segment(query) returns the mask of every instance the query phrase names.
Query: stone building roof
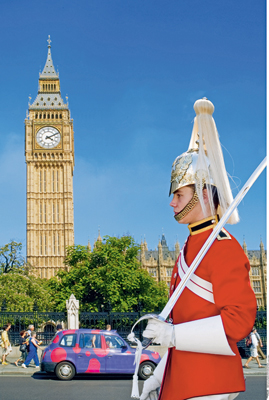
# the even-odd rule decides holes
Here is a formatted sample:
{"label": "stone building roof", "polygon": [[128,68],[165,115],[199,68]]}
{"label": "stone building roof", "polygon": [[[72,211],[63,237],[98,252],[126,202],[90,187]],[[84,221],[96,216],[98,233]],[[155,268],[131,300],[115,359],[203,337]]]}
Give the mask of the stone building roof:
{"label": "stone building roof", "polygon": [[[248,253],[248,257],[250,261],[254,258],[258,259],[259,261],[260,257],[260,250],[248,250],[247,253]],[[266,249],[265,252],[265,258],[267,254],[267,253]]]}
{"label": "stone building roof", "polygon": [[[39,86],[39,90],[36,98],[32,104],[29,104],[29,110],[42,110],[55,109],[57,110],[68,109],[68,104],[65,104],[63,99],[62,99],[60,90],[59,89],[59,85],[57,90],[41,90],[43,85],[40,83]],[[51,47],[50,45],[51,41],[49,35],[48,44],[48,50],[47,59],[44,67],[42,72],[39,77],[39,82],[44,82],[53,80],[55,81],[59,81],[59,74],[55,70],[52,59],[51,52]]]}
{"label": "stone building roof", "polygon": [[50,41],[51,43],[50,36],[49,35],[48,43],[49,43],[48,47],[48,51],[47,58],[44,68],[41,74],[40,75],[40,79],[59,79],[59,75],[60,74],[56,73],[53,63],[51,54],[51,50]]}

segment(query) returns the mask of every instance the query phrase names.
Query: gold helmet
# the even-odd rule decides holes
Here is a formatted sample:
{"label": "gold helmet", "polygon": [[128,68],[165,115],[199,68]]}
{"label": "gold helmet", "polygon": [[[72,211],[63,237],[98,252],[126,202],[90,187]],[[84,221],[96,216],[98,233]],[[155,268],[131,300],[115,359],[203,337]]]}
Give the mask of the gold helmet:
{"label": "gold helmet", "polygon": [[[219,203],[217,214],[221,217],[234,199],[233,198],[224,162],[218,134],[213,116],[214,106],[208,99],[204,98],[195,102],[194,107],[196,114],[192,134],[188,151],[182,154],[176,158],[172,166],[171,179],[169,195],[182,187],[190,185],[194,185],[195,188],[193,198],[175,217],[177,221],[181,220],[186,214],[192,210],[199,200],[202,208],[205,214],[205,206],[203,196],[203,189],[207,187],[209,196],[209,202],[212,215],[216,213],[212,192],[212,187],[216,187]],[[227,222],[234,224],[239,221],[237,210],[235,210]]]}

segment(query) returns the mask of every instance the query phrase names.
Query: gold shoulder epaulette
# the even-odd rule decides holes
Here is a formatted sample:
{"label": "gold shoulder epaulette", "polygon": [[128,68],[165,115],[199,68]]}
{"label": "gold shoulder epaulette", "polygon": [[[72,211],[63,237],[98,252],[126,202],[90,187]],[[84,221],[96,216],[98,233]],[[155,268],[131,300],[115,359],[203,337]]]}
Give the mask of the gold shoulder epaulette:
{"label": "gold shoulder epaulette", "polygon": [[218,240],[224,240],[226,239],[231,240],[231,237],[227,231],[223,228],[222,229],[219,233],[217,237]]}

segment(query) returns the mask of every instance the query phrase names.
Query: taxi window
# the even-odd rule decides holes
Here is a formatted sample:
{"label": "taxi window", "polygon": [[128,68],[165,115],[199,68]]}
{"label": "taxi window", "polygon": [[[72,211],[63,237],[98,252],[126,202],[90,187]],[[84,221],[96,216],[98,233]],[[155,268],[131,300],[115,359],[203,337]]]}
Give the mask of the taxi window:
{"label": "taxi window", "polygon": [[77,335],[75,334],[66,334],[68,335],[64,335],[61,340],[59,344],[60,346],[69,347],[74,347],[76,342],[76,339]]}
{"label": "taxi window", "polygon": [[125,344],[124,342],[120,337],[112,335],[105,335],[105,339],[107,347],[112,348],[122,348],[120,347],[125,346]]}
{"label": "taxi window", "polygon": [[96,334],[84,333],[84,335],[80,335],[80,347],[91,348],[101,348],[101,338],[99,334]]}

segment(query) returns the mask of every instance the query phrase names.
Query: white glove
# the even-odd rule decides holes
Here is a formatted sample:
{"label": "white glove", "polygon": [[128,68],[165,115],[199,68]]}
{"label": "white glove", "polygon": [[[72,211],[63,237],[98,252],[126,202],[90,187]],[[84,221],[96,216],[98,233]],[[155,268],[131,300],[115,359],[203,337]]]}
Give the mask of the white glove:
{"label": "white glove", "polygon": [[157,400],[158,398],[158,389],[159,389],[161,384],[157,378],[153,375],[145,381],[143,386],[143,390],[141,396],[140,395],[140,400]]}
{"label": "white glove", "polygon": [[159,344],[166,347],[173,347],[175,346],[174,333],[174,327],[172,324],[155,319],[149,319],[148,324],[146,328],[143,332],[143,337],[145,337],[151,339],[154,343]]}
{"label": "white glove", "polygon": [[166,352],[154,371],[152,376],[144,382],[143,390],[141,395],[140,400],[157,400],[159,395],[159,390],[162,382],[168,355],[168,351],[166,351]]}

